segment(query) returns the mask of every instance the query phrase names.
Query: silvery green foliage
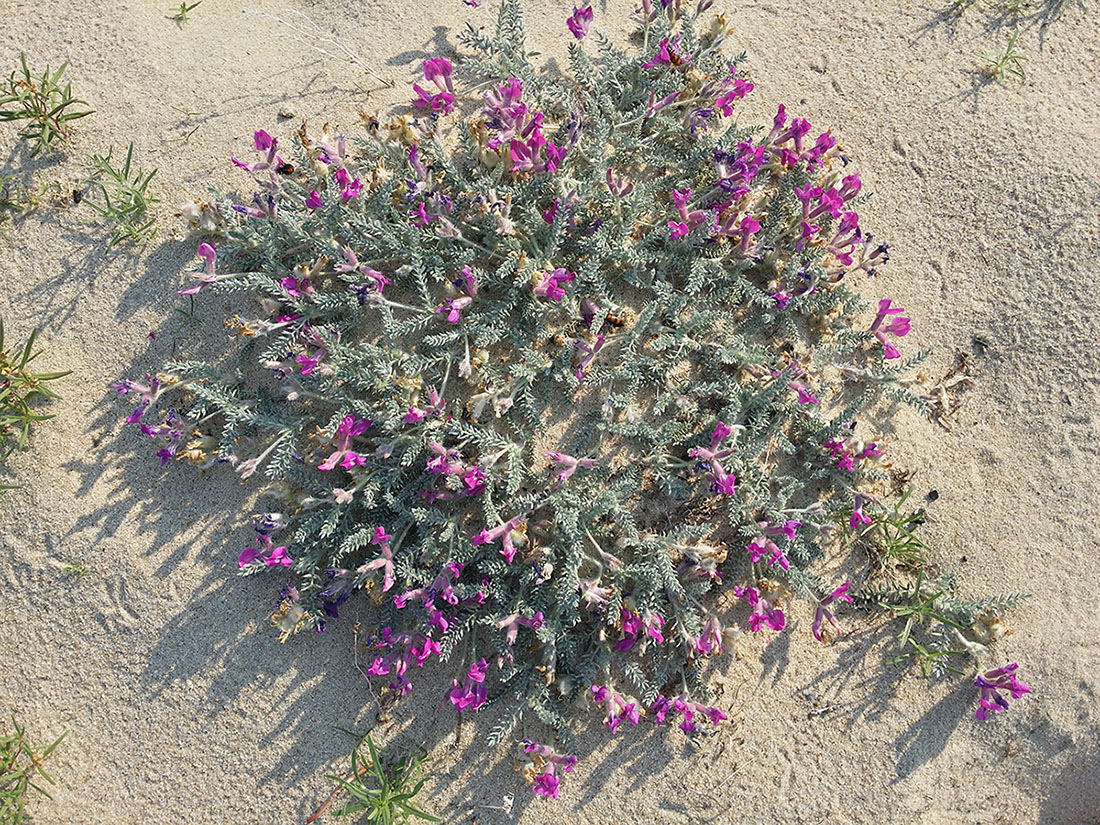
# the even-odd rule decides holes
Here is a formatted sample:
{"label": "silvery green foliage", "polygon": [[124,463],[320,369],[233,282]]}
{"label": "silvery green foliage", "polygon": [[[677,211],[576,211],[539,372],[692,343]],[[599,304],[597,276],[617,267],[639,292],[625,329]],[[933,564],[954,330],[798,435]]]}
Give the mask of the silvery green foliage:
{"label": "silvery green foliage", "polygon": [[[858,226],[859,183],[831,136],[805,137],[810,124],[778,117],[771,131],[743,128],[721,114],[750,90],[719,51],[723,30],[697,31],[698,16],[676,5],[644,15],[636,48],[626,53],[601,36],[594,54],[581,41],[570,46],[573,80],[538,72],[526,59],[518,4],[505,0],[495,38],[468,31],[465,67],[483,80],[471,94],[444,60],[424,67],[440,94],[424,93],[418,119],[368,123],[363,140],[300,136],[295,156],[283,158],[265,132],[255,138],[266,161],[245,165],[264,189],[252,207],[205,207],[202,221],[224,232],[225,242],[199,251],[208,262],[198,288],[239,293],[245,309],[226,322],[240,336],[239,361],[176,363],[150,386],[125,385],[143,396],[137,417],[172,406],[168,419],[145,430],[166,444],[161,456],[233,463],[243,477],[262,472],[274,504],[257,522],[258,544],[240,555],[245,573],[287,564],[295,580],[277,617],[285,632],[330,621],[349,598],[368,602],[379,654],[371,669],[405,693],[411,665],[438,653],[467,679],[450,696],[460,710],[498,705],[491,740],[500,741],[528,710],[568,742],[569,705],[584,695],[607,703],[609,726],[631,717],[622,694],[646,705],[708,694],[700,669],[739,620],[770,633],[786,624],[779,603],[805,619],[839,595],[814,573],[833,513],[873,506],[857,496],[886,477],[872,432],[856,437],[855,419],[881,398],[923,403],[901,380],[922,355],[896,357],[881,322],[901,310],[884,303],[877,319],[854,288],[888,257]],[[733,583],[750,610],[717,596]],[[908,319],[896,319],[892,335],[905,335]]]}

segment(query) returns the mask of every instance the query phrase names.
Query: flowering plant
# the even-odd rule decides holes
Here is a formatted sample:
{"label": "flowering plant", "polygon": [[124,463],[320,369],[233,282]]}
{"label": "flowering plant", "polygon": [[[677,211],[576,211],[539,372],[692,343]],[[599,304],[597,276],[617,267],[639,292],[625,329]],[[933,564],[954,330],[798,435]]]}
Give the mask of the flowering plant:
{"label": "flowering plant", "polygon": [[[234,160],[258,186],[250,206],[225,201],[188,210],[223,239],[198,247],[203,263],[184,295],[226,289],[251,297],[250,315],[225,322],[254,362],[229,371],[201,362],[176,363],[147,382],[118,385],[141,398],[130,418],[157,442],[162,458],[232,465],[244,479],[262,470],[274,508],[254,522],[259,539],[236,558],[246,575],[277,565],[294,573],[274,619],[286,635],[337,619],[346,602],[361,593],[372,602],[376,654],[369,669],[402,695],[412,688],[413,668],[433,657],[456,661],[449,697],[457,711],[493,713],[492,744],[503,740],[529,712],[547,727],[556,745],[524,740],[539,771],[535,792],[556,797],[561,773],[572,772],[571,705],[600,705],[607,728],[676,720],[684,734],[724,719],[702,677],[706,661],[727,651],[744,623],[751,632],[777,633],[794,620],[821,641],[841,635],[850,585],[816,575],[837,512],[855,527],[880,505],[871,489],[885,480],[884,441],[856,427],[855,418],[883,398],[925,406],[906,374],[924,355],[901,352],[911,322],[885,297],[875,316],[851,286],[888,262],[890,245],[874,241],[860,224],[861,181],[834,137],[780,107],[769,130],[742,129],[732,115],[754,85],[721,52],[726,25],[702,20],[709,2],[641,7],[637,51],[629,54],[598,35],[598,58],[585,51],[595,20],[590,7],[565,19],[574,82],[539,75],[527,60],[519,6],[504,0],[495,37],[470,29],[464,38],[479,85],[460,82],[446,57],[427,59],[407,116],[367,119],[365,140],[300,132],[295,146],[257,130],[255,161]],[[727,588],[742,601],[731,607],[717,598]]]}

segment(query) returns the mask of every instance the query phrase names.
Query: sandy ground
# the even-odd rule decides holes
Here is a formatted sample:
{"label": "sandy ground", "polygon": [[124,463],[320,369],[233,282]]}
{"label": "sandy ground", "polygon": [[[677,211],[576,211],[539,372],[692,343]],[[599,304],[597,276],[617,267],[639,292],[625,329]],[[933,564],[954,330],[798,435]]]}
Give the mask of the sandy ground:
{"label": "sandy ground", "polygon": [[[1030,591],[992,665],[1017,660],[1034,693],[983,725],[973,720],[974,690],[960,681],[927,682],[884,666],[886,630],[854,619],[852,636],[827,649],[811,640],[806,609],[794,611],[795,632],[776,641],[750,640],[716,673],[732,723],[694,742],[647,726],[609,739],[593,718],[584,756],[556,804],[534,799],[513,771],[511,753],[483,748],[486,719],[456,728],[453,712],[438,712],[447,673],[426,671],[410,701],[375,732],[397,748],[425,742],[435,777],[424,802],[448,822],[599,823],[658,822],[1095,823],[1100,805],[1100,630],[1097,507],[1100,503],[1100,329],[1096,263],[1100,255],[1100,101],[1093,73],[1100,62],[1100,28],[1094,11],[1072,6],[1047,27],[1031,19],[1018,40],[1029,59],[1024,82],[989,83],[977,73],[979,58],[1007,40],[1009,31],[973,11],[954,24],[927,5],[857,0],[839,7],[818,0],[718,3],[728,13],[757,89],[742,109],[744,122],[766,122],[780,102],[838,135],[876,196],[863,222],[896,244],[894,261],[865,291],[869,298],[895,297],[915,321],[906,345],[934,347],[929,373],[945,373],[959,351],[972,355],[978,381],[949,433],[912,414],[900,414],[891,449],[897,464],[916,470],[916,495],[938,490],[925,535],[937,561],[960,570],[965,591]],[[74,89],[98,111],[80,123],[67,159],[30,162],[9,129],[0,130],[4,173],[27,168],[67,193],[78,183],[83,157],[134,141],[139,164],[156,167],[161,233],[141,254],[103,252],[105,236],[86,209],[54,204],[0,235],[0,313],[15,333],[41,324],[49,368],[74,370],[59,386],[66,399],[6,472],[28,486],[0,507],[0,574],[5,602],[0,632],[0,709],[16,713],[41,740],[71,731],[53,762],[54,800],[34,804],[42,823],[290,823],[302,821],[330,791],[324,773],[342,767],[351,741],[335,727],[366,729],[378,713],[374,695],[353,667],[350,621],[281,645],[267,624],[273,580],[236,578],[233,560],[247,538],[248,491],[222,472],[200,479],[187,467],[161,469],[129,430],[106,385],[163,363],[176,348],[220,334],[216,318],[196,329],[173,311],[195,246],[177,230],[173,207],[213,186],[247,186],[227,156],[245,151],[254,127],[286,135],[303,119],[353,129],[358,111],[401,99],[424,57],[453,51],[463,22],[491,24],[496,6],[439,0],[413,7],[388,0],[296,0],[296,4],[402,89],[384,93],[361,69],[279,36],[286,28],[244,7],[292,18],[281,4],[206,0],[183,26],[166,19],[168,1],[5,0],[0,18],[0,66],[70,60]],[[565,47],[565,4],[531,2],[528,44],[560,59]],[[596,28],[622,33],[628,4],[596,5]],[[62,569],[77,562],[89,569],[80,579]]]}

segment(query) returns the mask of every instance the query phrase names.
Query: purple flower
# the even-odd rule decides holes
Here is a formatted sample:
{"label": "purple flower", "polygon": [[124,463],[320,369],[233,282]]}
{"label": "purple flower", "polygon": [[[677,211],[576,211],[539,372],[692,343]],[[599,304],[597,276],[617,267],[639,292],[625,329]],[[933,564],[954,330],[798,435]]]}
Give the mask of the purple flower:
{"label": "purple flower", "polygon": [[888,323],[884,323],[890,315],[899,315],[904,312],[904,308],[891,306],[892,300],[884,297],[879,303],[878,314],[870,329],[882,344],[885,358],[890,359],[900,357],[900,353],[886,337],[887,333],[900,337],[907,335],[910,330],[910,319],[906,317],[898,317],[890,319]]}
{"label": "purple flower", "polygon": [[605,705],[607,712],[603,723],[611,729],[613,735],[616,731],[617,727],[623,720],[627,720],[636,725],[640,722],[641,711],[634,702],[629,702],[617,692],[607,687],[593,685],[591,688],[594,701]]}
{"label": "purple flower", "polygon": [[305,207],[310,210],[315,210],[321,207],[323,202],[320,196],[316,190],[312,190],[305,200]]}
{"label": "purple flower", "polygon": [[987,717],[989,711],[1000,712],[1008,709],[1008,701],[999,691],[1007,690],[1013,700],[1019,699],[1025,694],[1031,692],[1030,688],[1016,679],[1015,672],[1018,668],[1018,663],[1012,663],[976,676],[974,684],[980,689],[980,705],[975,715],[978,720],[984,721]]}
{"label": "purple flower", "polygon": [[574,7],[573,14],[567,19],[566,24],[576,39],[580,39],[584,37],[588,34],[590,24],[593,22],[594,14],[590,5],[581,10]]}
{"label": "purple flower", "polygon": [[573,281],[576,276],[574,272],[569,272],[562,268],[558,268],[548,272],[542,273],[538,278],[533,291],[535,296],[545,298],[560,303],[565,294],[563,284]]}
{"label": "purple flower", "polygon": [[526,515],[522,514],[491,529],[484,529],[470,539],[475,546],[491,543],[503,537],[503,545],[500,553],[509,564],[513,561],[517,548],[517,543],[526,543]]}
{"label": "purple flower", "polygon": [[178,294],[185,295],[192,295],[197,294],[206,286],[216,282],[214,266],[216,255],[216,250],[210,243],[203,243],[198,246],[196,254],[205,261],[203,273],[199,278],[199,283],[195,286],[178,291]]}
{"label": "purple flower", "polygon": [[595,467],[597,463],[595,459],[587,458],[576,458],[560,452],[553,452],[547,451],[545,454],[552,459],[557,466],[556,474],[559,480],[559,485],[567,481],[574,473],[578,467],[591,468]]}
{"label": "purple flower", "polygon": [[560,755],[551,747],[537,743],[529,739],[523,739],[524,753],[534,753],[537,769],[542,769],[543,773],[535,777],[532,791],[537,794],[557,799],[560,780],[556,772],[557,767],[562,767],[565,774],[572,771],[578,759],[575,755]]}
{"label": "purple flower", "polygon": [[337,449],[323,463],[318,466],[318,470],[327,471],[333,470],[338,462],[343,459],[341,465],[347,469],[366,464],[366,457],[358,454],[350,449],[353,438],[362,435],[371,426],[371,421],[364,418],[359,418],[349,415],[343,418],[334,435]]}
{"label": "purple flower", "polygon": [[699,466],[707,469],[706,477],[711,481],[711,489],[715,492],[727,495],[734,495],[736,478],[733,473],[727,473],[719,462],[736,452],[736,448],[730,447],[719,450],[721,442],[733,435],[733,429],[719,420],[711,437],[711,443],[709,448],[698,447],[690,449],[688,453],[689,457],[696,458]]}
{"label": "purple flower", "polygon": [[486,659],[482,658],[469,668],[463,686],[459,686],[457,680],[453,680],[454,689],[450,691],[449,696],[452,703],[459,712],[478,709],[487,702],[487,687],[485,683],[485,676],[488,665]]}
{"label": "purple flower", "polygon": [[132,392],[139,394],[139,404],[126,419],[124,423],[139,423],[143,415],[155,401],[161,392],[162,383],[158,377],[152,375],[147,377],[148,385],[143,385],[127,379],[110,385],[121,395]]}
{"label": "purple flower", "polygon": [[686,694],[673,699],[660,695],[653,705],[656,720],[658,724],[663,724],[670,711],[683,714],[683,720],[678,727],[686,733],[695,731],[694,715],[700,714],[706,717],[713,725],[728,718],[724,713],[713,707],[705,706],[699,703],[688,700]]}
{"label": "purple flower", "polygon": [[781,609],[774,607],[753,587],[744,588],[733,586],[734,595],[745,600],[755,608],[749,619],[749,627],[751,632],[758,632],[764,624],[780,632],[785,626],[785,617]]}
{"label": "purple flower", "polygon": [[844,634],[831,611],[826,608],[837,600],[846,601],[852,603],[852,598],[846,593],[853,583],[845,582],[839,586],[828,596],[818,602],[812,627],[812,632],[817,641],[823,641],[822,628],[824,622],[828,621],[838,637]]}
{"label": "purple flower", "polygon": [[585,353],[577,366],[575,373],[576,379],[581,380],[588,373],[596,356],[601,350],[605,343],[605,337],[603,334],[595,335],[595,343],[591,345],[582,340],[574,341],[574,348],[580,350]]}

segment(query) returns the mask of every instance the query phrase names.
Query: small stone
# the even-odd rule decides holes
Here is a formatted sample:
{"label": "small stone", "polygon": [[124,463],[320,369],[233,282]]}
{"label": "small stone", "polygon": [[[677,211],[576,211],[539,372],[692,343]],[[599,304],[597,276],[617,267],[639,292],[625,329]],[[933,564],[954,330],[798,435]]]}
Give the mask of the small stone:
{"label": "small stone", "polygon": [[286,120],[288,119],[292,119],[296,117],[296,113],[294,110],[287,108],[283,108],[278,111],[278,118]]}

